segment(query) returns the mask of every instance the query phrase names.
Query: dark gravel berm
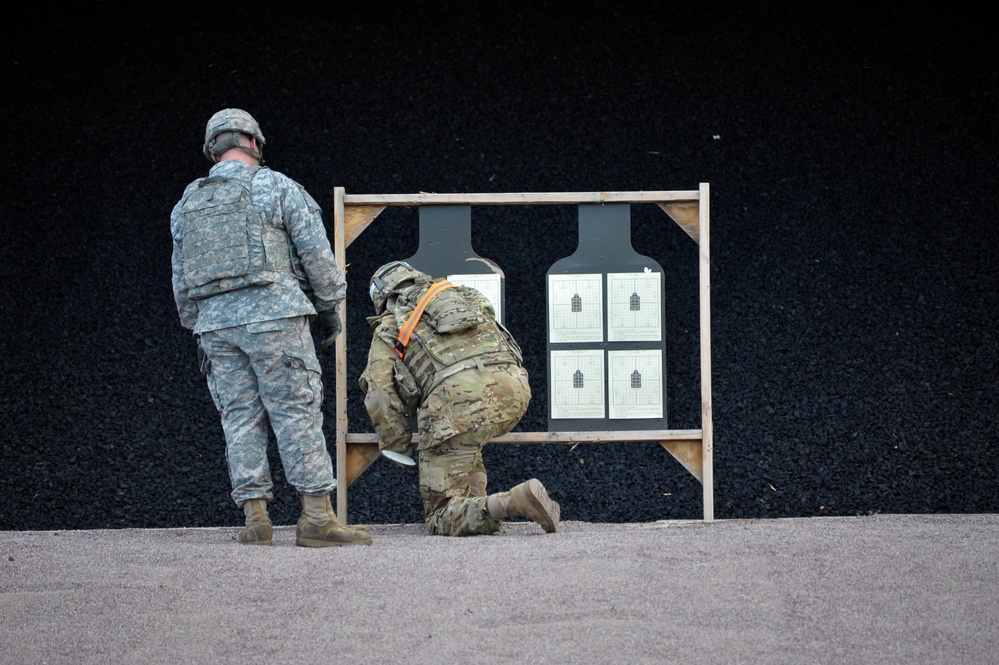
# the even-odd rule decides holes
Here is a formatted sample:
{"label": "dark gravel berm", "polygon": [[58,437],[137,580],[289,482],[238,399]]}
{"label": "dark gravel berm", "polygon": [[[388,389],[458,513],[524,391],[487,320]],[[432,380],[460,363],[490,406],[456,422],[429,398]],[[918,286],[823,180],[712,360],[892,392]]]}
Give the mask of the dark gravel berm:
{"label": "dark gravel berm", "polygon": [[[184,186],[208,168],[199,150],[205,121],[215,110],[234,105],[255,114],[267,138],[266,163],[298,180],[330,211],[334,186],[356,193],[684,190],[710,183],[716,518],[915,513],[997,513],[997,387],[999,287],[996,177],[999,152],[995,23],[987,9],[914,7],[897,1],[853,8],[840,3],[475,3],[434,2],[312,8],[270,3],[228,7],[46,3],[26,22],[7,21],[0,47],[3,67],[0,277],[0,530],[231,526],[243,519],[230,500],[222,431],[195,362],[194,342],[178,323],[170,288],[168,215]],[[701,485],[655,443],[492,446],[485,456],[494,490],[536,475],[562,505],[563,519],[587,522],[634,522],[701,517]],[[474,249],[506,270],[508,324],[526,349],[535,397],[519,430],[546,429],[544,274],[575,248],[575,209],[537,206],[473,210]],[[634,206],[632,244],[666,268],[669,422],[674,429],[699,427],[696,246],[654,206]],[[367,278],[379,264],[417,251],[416,210],[389,210],[348,249],[350,431],[371,431],[356,383],[367,348]],[[380,461],[350,488],[351,522],[412,523],[422,519],[414,474]],[[280,524],[293,524],[299,508],[274,456],[279,496],[271,512]],[[326,358],[328,435],[334,429],[332,356]]]}

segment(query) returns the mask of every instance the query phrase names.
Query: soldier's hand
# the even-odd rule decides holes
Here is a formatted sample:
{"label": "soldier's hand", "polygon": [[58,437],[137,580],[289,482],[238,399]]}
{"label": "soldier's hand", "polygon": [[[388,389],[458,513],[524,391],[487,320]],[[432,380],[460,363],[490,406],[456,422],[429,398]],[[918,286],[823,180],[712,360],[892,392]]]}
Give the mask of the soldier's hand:
{"label": "soldier's hand", "polygon": [[333,309],[318,313],[319,341],[320,347],[324,349],[330,347],[335,343],[335,339],[341,331],[341,324],[337,306]]}

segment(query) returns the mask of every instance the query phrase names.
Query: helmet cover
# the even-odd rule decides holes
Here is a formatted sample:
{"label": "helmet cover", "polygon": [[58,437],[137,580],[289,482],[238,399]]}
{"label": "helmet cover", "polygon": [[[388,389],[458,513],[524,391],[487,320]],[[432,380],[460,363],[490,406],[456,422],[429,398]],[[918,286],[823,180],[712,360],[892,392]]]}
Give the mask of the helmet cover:
{"label": "helmet cover", "polygon": [[375,307],[376,313],[380,315],[384,312],[389,295],[403,283],[409,281],[421,281],[429,283],[431,280],[430,276],[414,268],[405,261],[392,261],[380,267],[371,278],[369,285],[369,294]]}
{"label": "helmet cover", "polygon": [[[216,141],[217,137],[222,134],[235,132],[256,138],[258,143],[258,148],[262,150],[265,140],[257,122],[249,113],[240,109],[228,108],[217,112],[210,118],[206,126],[205,137],[203,152],[210,162],[213,155],[218,155],[234,147],[242,147],[233,139],[229,141]],[[256,153],[255,157],[260,158],[260,154]]]}

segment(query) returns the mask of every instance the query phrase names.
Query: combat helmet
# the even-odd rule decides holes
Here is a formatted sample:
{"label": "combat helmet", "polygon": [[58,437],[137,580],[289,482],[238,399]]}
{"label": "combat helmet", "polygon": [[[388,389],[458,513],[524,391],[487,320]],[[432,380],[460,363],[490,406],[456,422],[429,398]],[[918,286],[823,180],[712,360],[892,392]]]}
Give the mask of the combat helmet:
{"label": "combat helmet", "polygon": [[[228,108],[217,112],[210,118],[206,126],[205,139],[203,149],[204,154],[211,162],[213,155],[219,155],[235,147],[240,148],[257,159],[261,160],[261,153],[239,144],[238,139],[232,132],[237,132],[257,139],[258,146],[261,152],[265,139],[255,119],[248,113],[240,109]],[[225,133],[224,137],[216,138]]]}
{"label": "combat helmet", "polygon": [[405,261],[392,261],[380,267],[372,276],[369,286],[369,294],[374,305],[376,313],[380,315],[384,312],[389,295],[401,285],[408,281],[429,283],[432,279],[428,275],[414,268]]}

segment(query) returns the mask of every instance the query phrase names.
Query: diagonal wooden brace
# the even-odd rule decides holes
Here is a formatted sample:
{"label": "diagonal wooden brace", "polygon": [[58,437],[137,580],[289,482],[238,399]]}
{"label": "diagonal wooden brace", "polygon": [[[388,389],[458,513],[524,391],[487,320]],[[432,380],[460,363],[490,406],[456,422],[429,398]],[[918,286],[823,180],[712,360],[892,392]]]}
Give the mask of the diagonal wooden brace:
{"label": "diagonal wooden brace", "polygon": [[346,442],[346,484],[348,487],[375,461],[381,456],[377,442]]}
{"label": "diagonal wooden brace", "polygon": [[674,440],[662,440],[658,442],[699,481],[703,483],[703,464],[702,439],[676,439]]}

